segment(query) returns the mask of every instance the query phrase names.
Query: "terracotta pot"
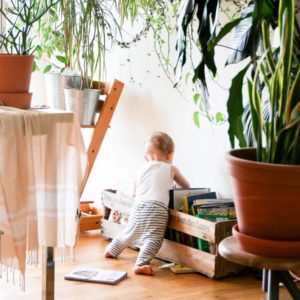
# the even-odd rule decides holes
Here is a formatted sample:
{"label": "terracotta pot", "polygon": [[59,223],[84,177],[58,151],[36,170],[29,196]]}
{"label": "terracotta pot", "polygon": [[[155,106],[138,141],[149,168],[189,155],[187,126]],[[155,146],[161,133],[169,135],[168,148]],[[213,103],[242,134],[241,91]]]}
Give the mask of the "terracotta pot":
{"label": "terracotta pot", "polygon": [[22,109],[26,109],[30,107],[32,95],[32,93],[0,93],[0,105],[9,106],[18,108]]}
{"label": "terracotta pot", "polygon": [[0,93],[27,93],[29,90],[32,70],[34,57],[33,55],[16,55],[0,54]]}
{"label": "terracotta pot", "polygon": [[233,193],[237,216],[238,229],[241,234],[267,240],[282,241],[300,241],[300,219],[299,215],[300,209],[300,166],[282,165],[260,163],[255,161],[255,149],[243,149],[231,150],[226,156],[233,187]]}
{"label": "terracotta pot", "polygon": [[300,241],[280,241],[268,239],[263,239],[247,235],[240,233],[238,228],[238,224],[235,224],[232,229],[232,233],[236,238],[239,246],[248,252],[253,253],[257,255],[265,257],[284,258],[300,258]]}

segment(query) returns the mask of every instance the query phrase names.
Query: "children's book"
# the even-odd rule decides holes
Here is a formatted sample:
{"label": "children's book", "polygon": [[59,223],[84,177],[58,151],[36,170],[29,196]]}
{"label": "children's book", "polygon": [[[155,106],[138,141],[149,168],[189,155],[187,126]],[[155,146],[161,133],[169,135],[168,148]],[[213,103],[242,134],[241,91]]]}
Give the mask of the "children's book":
{"label": "children's book", "polygon": [[204,193],[208,193],[210,190],[210,188],[200,187],[196,188],[175,188],[171,190],[170,191],[169,196],[170,200],[169,203],[169,208],[180,211],[183,211],[183,197],[187,197],[189,196],[196,195]]}
{"label": "children's book", "polygon": [[172,272],[178,274],[194,273],[197,272],[192,269],[191,268],[179,265],[173,262],[174,263],[168,263],[160,266],[159,269],[165,269],[169,268]]}
{"label": "children's book", "polygon": [[191,268],[179,265],[173,265],[175,266],[171,266],[170,269],[173,273],[178,274],[183,274],[193,273],[197,272],[192,269]]}
{"label": "children's book", "polygon": [[[210,191],[210,188],[202,187],[197,187],[195,188],[173,188],[173,189],[169,191],[169,208],[179,211],[183,212],[183,198],[192,195],[196,195],[202,193],[206,193]],[[167,228],[166,231],[166,235],[165,237],[170,240],[175,241],[179,243],[187,244],[187,235],[185,234],[172,229]]]}
{"label": "children's book", "polygon": [[194,205],[194,201],[202,199],[217,199],[217,197],[216,192],[205,192],[196,195],[192,195],[183,197],[183,212],[187,213],[192,215],[193,213],[192,208],[193,203]]}
{"label": "children's book", "polygon": [[68,280],[82,281],[89,282],[97,283],[112,284],[116,284],[123,279],[127,277],[127,272],[123,271],[111,270],[101,269],[91,268],[81,267],[77,267],[76,269],[69,273],[64,276],[65,279]]}

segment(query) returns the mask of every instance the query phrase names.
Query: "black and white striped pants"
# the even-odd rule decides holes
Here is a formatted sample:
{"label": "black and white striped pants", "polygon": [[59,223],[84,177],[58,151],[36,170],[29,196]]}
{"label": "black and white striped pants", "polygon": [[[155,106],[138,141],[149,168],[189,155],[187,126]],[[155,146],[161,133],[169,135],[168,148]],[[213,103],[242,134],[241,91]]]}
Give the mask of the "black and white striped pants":
{"label": "black and white striped pants", "polygon": [[112,256],[117,257],[126,247],[131,246],[137,243],[141,246],[136,262],[136,266],[148,265],[160,248],[162,244],[168,219],[168,208],[163,203],[156,201],[142,201],[136,200],[136,201],[131,211],[127,227],[115,237],[111,243],[105,248]]}

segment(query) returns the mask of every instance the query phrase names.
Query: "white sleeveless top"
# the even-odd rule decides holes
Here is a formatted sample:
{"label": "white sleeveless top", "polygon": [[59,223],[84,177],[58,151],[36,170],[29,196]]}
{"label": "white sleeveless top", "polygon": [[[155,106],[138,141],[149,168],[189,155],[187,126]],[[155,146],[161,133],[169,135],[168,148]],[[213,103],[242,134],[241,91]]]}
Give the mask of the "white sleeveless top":
{"label": "white sleeveless top", "polygon": [[161,161],[150,161],[145,164],[137,173],[136,180],[136,194],[135,198],[138,200],[152,200],[159,201],[168,207],[169,201],[169,190],[173,188],[173,180],[171,177],[171,164],[166,163]]}

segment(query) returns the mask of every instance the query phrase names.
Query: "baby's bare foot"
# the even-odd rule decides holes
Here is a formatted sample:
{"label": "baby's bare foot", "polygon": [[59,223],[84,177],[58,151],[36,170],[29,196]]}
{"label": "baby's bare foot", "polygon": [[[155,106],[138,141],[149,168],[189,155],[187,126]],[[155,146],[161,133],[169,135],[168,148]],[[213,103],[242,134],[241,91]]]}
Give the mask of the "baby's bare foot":
{"label": "baby's bare foot", "polygon": [[112,255],[106,250],[105,250],[104,254],[104,258],[116,258],[116,257]]}
{"label": "baby's bare foot", "polygon": [[149,265],[145,265],[141,266],[135,266],[133,270],[134,273],[137,274],[147,275],[154,276],[154,272],[151,266]]}

